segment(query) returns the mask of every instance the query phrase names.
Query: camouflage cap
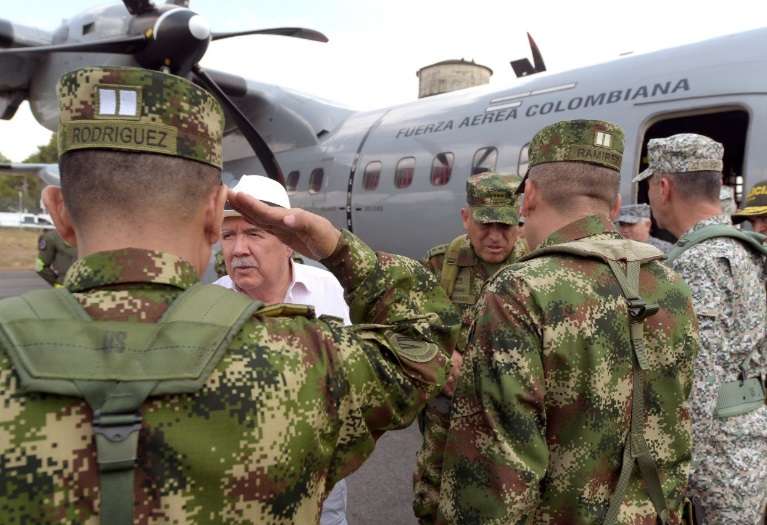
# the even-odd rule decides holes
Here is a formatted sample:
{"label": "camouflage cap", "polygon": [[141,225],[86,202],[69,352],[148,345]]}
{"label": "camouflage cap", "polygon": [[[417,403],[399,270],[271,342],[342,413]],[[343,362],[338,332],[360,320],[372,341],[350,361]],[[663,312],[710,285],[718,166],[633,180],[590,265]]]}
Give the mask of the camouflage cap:
{"label": "camouflage cap", "polygon": [[[623,131],[616,125],[605,121],[591,120],[571,120],[558,122],[541,129],[531,140],[528,152],[529,158],[529,168],[542,164],[556,162],[583,162],[606,167],[620,172],[624,143]],[[518,191],[523,191],[523,183]]]}
{"label": "camouflage cap", "polygon": [[756,184],[752,187],[747,196],[744,207],[732,215],[733,221],[737,223],[752,217],[767,215],[767,180]]}
{"label": "camouflage cap", "polygon": [[722,160],[724,151],[723,145],[703,135],[688,133],[674,135],[666,138],[651,139],[648,144],[648,167],[634,178],[632,182],[637,182],[647,179],[657,172],[666,173],[677,173],[707,171],[721,171],[723,166]]}
{"label": "camouflage cap", "polygon": [[616,222],[628,224],[635,224],[644,219],[650,219],[650,206],[646,204],[632,204],[621,206],[618,218]]}
{"label": "camouflage cap", "polygon": [[64,74],[58,84],[60,119],[58,138],[59,157],[69,151],[81,149],[105,149],[155,153],[181,157],[205,163],[218,168],[222,168],[222,144],[224,116],[221,106],[210,93],[181,77],[146,69],[125,67],[86,67]]}
{"label": "camouflage cap", "polygon": [[474,220],[481,223],[500,223],[512,225],[517,225],[519,221],[519,209],[518,200],[515,193],[521,181],[521,177],[504,175],[493,173],[483,173],[469,177],[466,184],[467,202],[470,208]]}

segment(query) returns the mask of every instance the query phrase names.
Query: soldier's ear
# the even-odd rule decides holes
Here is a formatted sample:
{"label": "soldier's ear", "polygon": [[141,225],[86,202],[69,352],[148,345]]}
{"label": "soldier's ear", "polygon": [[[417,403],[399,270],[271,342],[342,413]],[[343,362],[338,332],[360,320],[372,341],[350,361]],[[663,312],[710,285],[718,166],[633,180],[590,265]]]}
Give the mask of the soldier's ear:
{"label": "soldier's ear", "polygon": [[212,245],[220,239],[223,220],[224,208],[227,197],[227,187],[222,184],[217,186],[213,192],[209,195],[206,205],[205,212],[204,231],[207,241]]}
{"label": "soldier's ear", "polygon": [[610,210],[610,214],[609,215],[611,220],[614,221],[616,220],[619,214],[622,203],[622,198],[619,192]]}
{"label": "soldier's ear", "polygon": [[52,219],[57,231],[63,240],[72,246],[77,246],[77,241],[75,229],[71,219],[71,215],[65,205],[61,188],[56,186],[46,186],[43,190],[41,195],[44,205]]}
{"label": "soldier's ear", "polygon": [[463,207],[465,208],[461,208],[460,213],[463,225],[465,230],[469,230],[470,212],[469,208]]}
{"label": "soldier's ear", "polygon": [[520,214],[525,217],[529,217],[531,211],[537,207],[539,196],[537,189],[532,181],[528,178],[525,182],[525,188],[523,194],[523,201],[520,210]]}

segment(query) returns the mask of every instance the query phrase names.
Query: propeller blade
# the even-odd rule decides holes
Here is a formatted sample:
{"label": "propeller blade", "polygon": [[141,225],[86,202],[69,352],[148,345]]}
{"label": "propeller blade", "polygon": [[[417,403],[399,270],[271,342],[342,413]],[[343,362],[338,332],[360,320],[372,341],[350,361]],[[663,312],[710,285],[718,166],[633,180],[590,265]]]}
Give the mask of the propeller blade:
{"label": "propeller blade", "polygon": [[249,35],[278,35],[304,39],[321,42],[328,42],[328,38],[323,34],[317,31],[311,29],[296,27],[284,27],[280,28],[276,28],[233,32],[215,33],[211,36],[213,41],[233,37]]}
{"label": "propeller blade", "polygon": [[9,48],[0,49],[0,55],[23,54],[42,54],[56,52],[90,52],[99,53],[132,54],[143,48],[147,41],[143,35],[132,36],[115,38],[68,44],[59,44],[40,46]]}
{"label": "propeller blade", "polygon": [[284,186],[285,184],[283,173],[272,151],[248,119],[237,106],[224,92],[207,72],[204,71],[198,64],[191,69],[195,76],[203,86],[213,93],[230,112],[237,125],[248,142],[264,168],[268,176],[277,181]]}
{"label": "propeller blade", "polygon": [[139,16],[148,13],[155,12],[156,8],[152,0],[123,0],[123,3],[128,11],[132,15]]}

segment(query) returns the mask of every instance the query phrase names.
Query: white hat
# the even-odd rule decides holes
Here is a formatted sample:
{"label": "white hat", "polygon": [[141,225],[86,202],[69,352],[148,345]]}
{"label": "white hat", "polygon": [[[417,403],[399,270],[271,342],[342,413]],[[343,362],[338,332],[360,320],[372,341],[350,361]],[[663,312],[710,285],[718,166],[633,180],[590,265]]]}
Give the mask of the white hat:
{"label": "white hat", "polygon": [[[271,205],[290,209],[291,207],[288,195],[284,187],[278,182],[270,178],[259,175],[243,175],[233,189],[234,191],[244,193],[261,201]],[[231,209],[227,203],[224,210],[224,217],[240,216],[241,214],[235,210]]]}

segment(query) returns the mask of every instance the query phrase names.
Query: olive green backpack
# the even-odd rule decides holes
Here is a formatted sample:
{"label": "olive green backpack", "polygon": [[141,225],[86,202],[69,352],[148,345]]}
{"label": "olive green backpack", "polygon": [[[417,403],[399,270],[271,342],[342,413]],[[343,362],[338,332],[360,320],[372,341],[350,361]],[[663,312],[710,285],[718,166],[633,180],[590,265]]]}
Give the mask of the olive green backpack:
{"label": "olive green backpack", "polygon": [[140,407],[149,396],[192,393],[201,389],[227,349],[232,339],[260,305],[245,296],[217,286],[197,284],[180,295],[157,323],[93,320],[66,289],[39,290],[0,301],[0,345],[11,359],[23,391],[84,398],[93,411],[92,427],[96,442],[99,470],[101,502],[101,523],[113,525],[129,525],[133,523],[133,480],[141,420]]}

